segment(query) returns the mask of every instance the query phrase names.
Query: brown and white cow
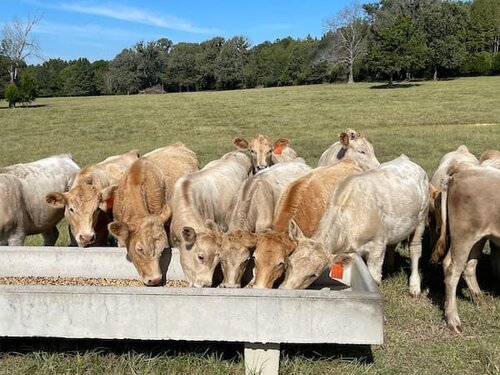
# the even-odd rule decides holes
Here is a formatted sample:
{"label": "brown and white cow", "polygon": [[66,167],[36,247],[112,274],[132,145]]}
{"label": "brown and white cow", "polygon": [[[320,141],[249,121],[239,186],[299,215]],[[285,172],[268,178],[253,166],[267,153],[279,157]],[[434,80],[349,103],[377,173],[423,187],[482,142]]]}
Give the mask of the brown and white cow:
{"label": "brown and white cow", "polygon": [[26,235],[42,233],[44,240],[44,245],[51,246],[55,244],[59,234],[56,225],[64,215],[63,209],[50,206],[45,203],[45,195],[52,191],[64,192],[68,190],[80,169],[69,154],[51,157],[28,163],[12,165],[0,169],[0,245],[23,245]]}
{"label": "brown and white cow", "polygon": [[115,221],[108,226],[112,234],[117,238],[119,245],[127,248],[128,257],[132,262],[146,285],[157,285],[161,282],[160,259],[164,249],[168,244],[165,226],[170,216],[169,202],[176,182],[180,177],[198,170],[198,163],[196,154],[181,143],[176,143],[168,146],[156,149],[146,154],[133,164],[126,176],[114,190],[114,211]]}
{"label": "brown and white cow", "polygon": [[484,152],[481,156],[479,161],[482,166],[486,166],[493,167],[499,169],[500,169],[500,151],[496,150],[489,150]]}
{"label": "brown and white cow", "polygon": [[238,150],[250,152],[250,157],[252,165],[251,173],[255,174],[277,163],[289,161],[297,158],[297,153],[292,148],[288,146],[289,140],[284,138],[280,138],[273,143],[269,137],[260,134],[249,141],[241,137],[235,138],[232,140],[233,144]]}
{"label": "brown and white cow", "polygon": [[254,254],[255,268],[255,276],[251,283],[254,288],[271,288],[276,280],[283,274],[286,257],[292,253],[296,246],[296,242],[290,240],[288,228],[292,219],[306,236],[312,236],[325,210],[329,195],[339,183],[352,174],[361,173],[361,169],[356,162],[346,159],[338,162],[330,166],[318,167],[288,184],[281,196],[277,206],[273,223],[273,230],[267,233],[255,235],[255,250]]}
{"label": "brown and white cow", "polygon": [[175,185],[173,195],[171,200],[172,218],[170,229],[173,245],[180,249],[180,259],[183,270],[190,284],[197,287],[211,286],[214,271],[219,261],[219,245],[216,238],[220,231],[227,231],[227,217],[233,201],[242,183],[248,176],[251,166],[249,158],[241,152],[234,151],[226,154],[222,157],[209,163],[198,172],[192,173],[179,179]]}
{"label": "brown and white cow", "polygon": [[328,166],[342,159],[348,159],[356,161],[363,170],[371,169],[381,165],[375,155],[373,147],[363,135],[353,129],[350,128],[343,132],[339,136],[339,140],[330,146],[321,156],[318,162],[318,166]]}
{"label": "brown and white cow", "polygon": [[277,164],[249,178],[241,187],[229,219],[228,232],[219,235],[220,248],[220,261],[224,279],[220,287],[240,287],[242,277],[253,252],[251,232],[260,232],[271,229],[276,205],[283,190],[290,181],[300,177],[311,170],[302,158],[298,158],[291,161]]}
{"label": "brown and white cow", "polygon": [[71,232],[79,247],[98,246],[103,246],[107,244],[108,231],[106,226],[110,221],[110,213],[112,206],[111,196],[103,192],[109,187],[118,183],[128,170],[132,163],[138,159],[138,153],[136,149],[124,154],[112,156],[99,163],[87,166],[82,169],[74,181],[69,191],[65,193],[55,192],[47,194],[45,198],[46,202],[56,208],[65,208],[64,215],[70,227]]}
{"label": "brown and white cow", "polygon": [[462,273],[473,298],[476,302],[482,294],[475,276],[477,260],[482,251],[485,242],[488,238],[493,252],[498,252],[500,248],[500,170],[495,168],[471,167],[462,163],[458,163],[451,166],[442,185],[442,208],[443,224],[441,228],[441,235],[434,251],[442,251],[447,233],[449,227],[450,247],[443,261],[443,268],[445,276],[445,317],[449,328],[457,333],[461,332],[461,325],[456,302],[456,290],[458,282]]}
{"label": "brown and white cow", "polygon": [[357,252],[366,259],[369,270],[376,282],[380,285],[382,276],[382,268],[386,247],[409,239],[411,265],[411,273],[409,287],[411,295],[416,296],[420,294],[420,277],[418,271],[418,262],[421,254],[422,238],[427,216],[429,197],[428,177],[423,169],[403,155],[395,160],[381,164],[378,168],[349,177],[339,184],[330,197],[326,211],[311,239],[298,235],[293,239],[298,240],[298,247],[288,259],[286,277],[280,288],[306,288],[328,267],[338,260],[339,254]]}

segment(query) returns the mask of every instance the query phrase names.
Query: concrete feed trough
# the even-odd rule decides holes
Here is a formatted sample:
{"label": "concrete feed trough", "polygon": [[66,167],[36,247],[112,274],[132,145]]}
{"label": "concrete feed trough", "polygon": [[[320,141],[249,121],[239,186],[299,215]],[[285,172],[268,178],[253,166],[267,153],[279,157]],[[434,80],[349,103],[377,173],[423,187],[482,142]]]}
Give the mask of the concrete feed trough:
{"label": "concrete feed trough", "polygon": [[[275,374],[279,368],[279,343],[302,343],[379,344],[383,343],[383,298],[360,257],[356,257],[350,270],[350,279],[347,286],[334,281],[323,275],[313,286],[313,290],[273,290],[209,288],[125,287],[21,285],[0,285],[0,337],[40,337],[169,340],[245,342],[245,362],[247,371]],[[123,279],[138,277],[133,265],[125,260],[125,249],[109,248],[0,247],[0,277],[13,276],[34,276],[101,277]],[[177,250],[165,251],[164,262],[168,279],[179,280],[184,278]]]}

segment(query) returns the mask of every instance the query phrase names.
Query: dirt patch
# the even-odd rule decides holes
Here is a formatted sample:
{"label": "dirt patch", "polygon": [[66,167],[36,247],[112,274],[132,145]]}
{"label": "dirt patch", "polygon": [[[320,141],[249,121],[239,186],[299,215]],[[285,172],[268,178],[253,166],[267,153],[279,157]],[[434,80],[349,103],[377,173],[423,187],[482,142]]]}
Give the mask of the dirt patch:
{"label": "dirt patch", "polygon": [[[0,277],[0,285],[59,285],[82,286],[108,286],[127,287],[131,286],[136,287],[145,286],[141,281],[134,279],[122,279],[100,278],[68,277]],[[167,280],[165,284],[166,287],[188,287],[188,282],[184,280]]]}

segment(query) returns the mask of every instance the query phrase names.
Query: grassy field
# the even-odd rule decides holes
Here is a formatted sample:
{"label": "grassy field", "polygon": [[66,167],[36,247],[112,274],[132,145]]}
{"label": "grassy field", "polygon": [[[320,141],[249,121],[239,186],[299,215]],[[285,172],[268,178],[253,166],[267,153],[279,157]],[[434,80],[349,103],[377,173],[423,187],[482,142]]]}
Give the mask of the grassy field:
{"label": "grassy field", "polygon": [[[324,85],[222,92],[170,94],[159,96],[137,96],[37,99],[38,107],[9,110],[5,102],[0,104],[0,123],[3,145],[0,150],[0,166],[33,160],[57,153],[71,152],[80,165],[96,162],[112,154],[139,148],[142,153],[180,140],[197,152],[201,165],[232,149],[231,139],[236,136],[250,137],[260,132],[276,137],[289,137],[293,148],[313,167],[321,154],[345,128],[352,127],[364,133],[373,144],[379,160],[386,161],[405,153],[431,174],[444,153],[464,143],[478,156],[485,150],[500,148],[500,77],[484,77],[437,82],[425,82],[393,89],[381,89],[367,83],[352,85]],[[385,277],[383,284],[386,317],[384,345],[368,347],[322,346],[285,346],[281,366],[282,374],[395,374],[404,373],[453,374],[500,373],[500,298],[495,297],[487,260],[485,256],[480,263],[480,282],[487,294],[483,304],[476,306],[470,301],[466,288],[462,291],[458,306],[465,333],[457,337],[446,329],[442,315],[442,271],[422,261],[425,296],[415,300],[407,296],[407,265],[405,261],[396,273]],[[153,374],[157,373],[238,374],[243,372],[242,345],[151,343],[83,342],[15,340],[2,340],[0,344],[0,374],[77,373],[82,374],[107,373]],[[40,239],[34,235],[29,244],[40,244]],[[58,244],[67,243],[64,234]]]}

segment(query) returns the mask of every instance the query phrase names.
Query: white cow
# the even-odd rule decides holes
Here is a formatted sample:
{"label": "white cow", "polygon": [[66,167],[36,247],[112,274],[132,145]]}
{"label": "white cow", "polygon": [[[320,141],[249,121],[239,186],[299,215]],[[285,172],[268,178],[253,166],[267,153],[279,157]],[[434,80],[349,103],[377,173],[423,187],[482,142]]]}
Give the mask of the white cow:
{"label": "white cow", "polygon": [[53,191],[67,192],[80,169],[69,154],[50,157],[29,163],[12,165],[0,169],[0,245],[24,245],[25,236],[42,233],[45,247],[55,245],[59,234],[56,225],[62,218],[64,214],[64,208],[55,208],[45,202],[45,195]]}
{"label": "white cow", "polygon": [[409,287],[411,295],[416,296],[420,294],[420,277],[418,273],[418,262],[421,255],[421,241],[424,230],[428,208],[429,190],[427,174],[423,169],[403,155],[395,160],[382,164],[377,168],[348,178],[339,184],[330,196],[326,211],[317,230],[310,240],[298,235],[298,247],[289,258],[286,276],[281,288],[304,288],[311,284],[326,267],[333,265],[340,256],[345,258],[345,253],[356,252],[366,258],[369,270],[374,279],[380,286],[382,275],[382,265],[387,246],[409,239],[410,247],[410,255],[412,266]]}

